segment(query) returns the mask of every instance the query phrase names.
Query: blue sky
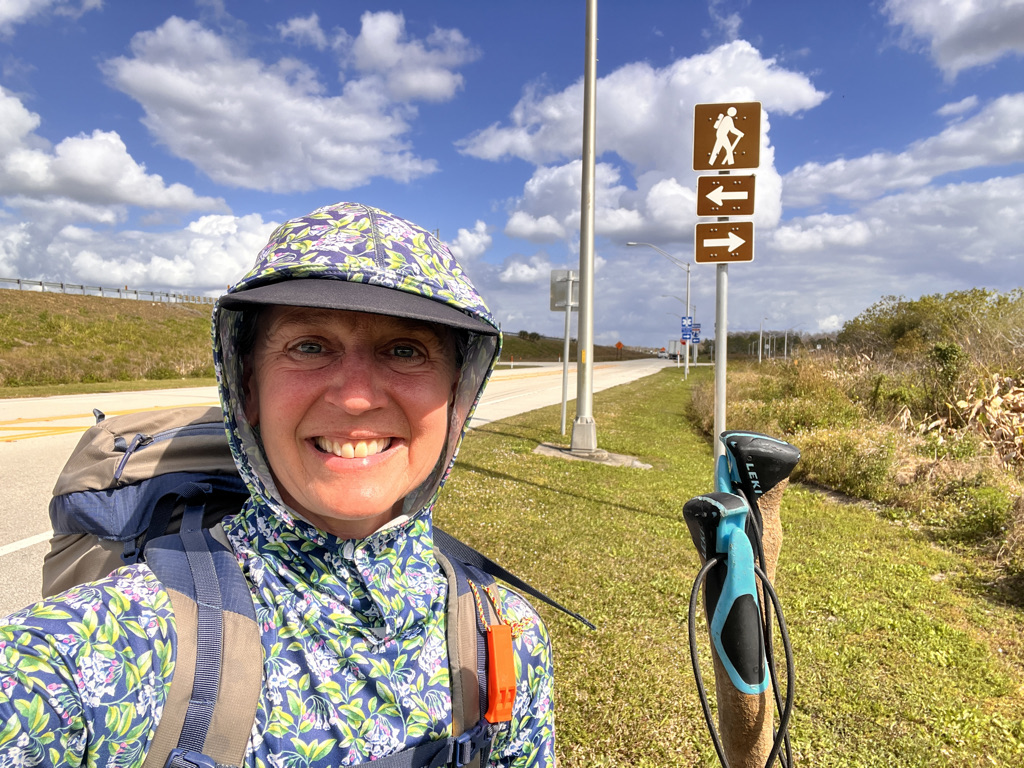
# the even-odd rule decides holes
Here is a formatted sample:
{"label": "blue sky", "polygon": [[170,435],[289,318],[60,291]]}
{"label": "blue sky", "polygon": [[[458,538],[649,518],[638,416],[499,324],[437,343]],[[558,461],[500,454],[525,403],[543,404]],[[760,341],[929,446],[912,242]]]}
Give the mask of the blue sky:
{"label": "blue sky", "polygon": [[[585,2],[333,2],[216,0],[154,3],[125,0],[0,0],[0,276],[217,294],[242,274],[276,224],[326,203],[353,199],[393,211],[437,232],[454,248],[505,329],[561,335],[563,319],[549,310],[550,271],[577,267]],[[691,168],[693,104],[759,100],[765,108],[753,263],[730,266],[729,328],[832,332],[886,294],[917,296],[978,286],[1004,291],[1022,286],[1024,261],[1024,4],[1020,0],[743,1],[599,0],[595,341],[660,346],[676,335],[686,274],[651,248],[625,246],[628,241],[649,242],[685,261],[692,259],[696,174]],[[715,267],[695,264],[691,272],[691,300],[706,337],[713,326]]]}

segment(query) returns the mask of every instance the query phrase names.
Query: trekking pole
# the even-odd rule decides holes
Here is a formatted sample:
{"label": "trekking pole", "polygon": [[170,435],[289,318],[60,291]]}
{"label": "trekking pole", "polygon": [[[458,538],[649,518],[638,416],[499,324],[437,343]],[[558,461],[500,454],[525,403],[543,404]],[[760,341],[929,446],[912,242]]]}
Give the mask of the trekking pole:
{"label": "trekking pole", "polygon": [[[771,584],[781,544],[779,513],[782,494],[800,454],[794,446],[758,433],[732,431],[720,435],[726,449],[716,468],[716,491],[690,500],[683,508],[684,517],[703,564],[691,593],[688,627],[692,663],[704,715],[719,759],[725,768],[758,768],[772,765],[777,756],[782,767],[793,765],[788,729],[793,703],[794,676],[791,646],[778,598]],[[702,583],[705,591],[705,610],[712,642],[720,728],[714,726],[698,663],[696,629],[697,601]],[[782,700],[775,665],[770,607],[774,607],[786,657],[787,681],[786,700]],[[780,718],[777,732],[772,727],[773,713],[766,694],[770,682]]]}

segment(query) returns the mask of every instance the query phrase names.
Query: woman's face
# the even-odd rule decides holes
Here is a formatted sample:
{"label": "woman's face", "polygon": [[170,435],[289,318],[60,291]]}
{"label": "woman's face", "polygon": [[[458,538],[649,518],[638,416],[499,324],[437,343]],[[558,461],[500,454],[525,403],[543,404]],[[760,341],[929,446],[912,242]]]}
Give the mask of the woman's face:
{"label": "woman's face", "polygon": [[426,323],[358,312],[277,306],[260,313],[254,348],[246,366],[246,415],[252,425],[258,425],[273,477],[283,501],[319,528],[343,538],[364,538],[401,512],[403,499],[430,475],[446,443],[449,405],[457,377],[453,336]]}

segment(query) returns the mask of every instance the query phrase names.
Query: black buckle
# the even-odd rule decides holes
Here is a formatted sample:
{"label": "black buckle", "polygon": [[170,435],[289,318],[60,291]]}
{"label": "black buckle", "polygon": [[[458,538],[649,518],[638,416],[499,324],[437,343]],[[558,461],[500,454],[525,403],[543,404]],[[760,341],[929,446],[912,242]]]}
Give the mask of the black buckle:
{"label": "black buckle", "polygon": [[482,718],[472,729],[463,733],[455,739],[454,760],[457,768],[467,765],[483,748],[489,748],[492,738],[491,725]]}
{"label": "black buckle", "polygon": [[202,753],[194,751],[176,748],[171,751],[165,764],[165,768],[217,768],[217,764],[213,759]]}

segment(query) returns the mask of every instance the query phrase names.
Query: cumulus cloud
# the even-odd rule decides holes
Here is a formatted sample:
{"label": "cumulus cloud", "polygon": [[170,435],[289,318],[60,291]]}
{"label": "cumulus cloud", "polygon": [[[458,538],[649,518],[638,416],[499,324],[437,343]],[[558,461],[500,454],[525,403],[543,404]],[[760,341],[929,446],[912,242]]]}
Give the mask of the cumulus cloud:
{"label": "cumulus cloud", "polygon": [[968,169],[1012,164],[1024,160],[1024,133],[1019,129],[1024,117],[1024,93],[1004,95],[990,103],[975,116],[952,125],[937,135],[913,143],[902,153],[876,153],[851,160],[841,159],[825,164],[808,163],[798,167],[785,176],[783,188],[786,205],[807,206],[818,204],[830,196],[852,200],[866,200],[892,190],[922,187],[943,174]]}
{"label": "cumulus cloud", "polygon": [[[888,292],[912,297],[982,286],[1004,291],[1017,286],[1024,263],[1019,243],[1024,242],[1024,175],[898,192],[860,204],[852,213],[820,214],[793,218],[773,231],[761,233],[755,262],[737,267],[730,283],[730,305],[760,310],[773,328],[787,328],[803,320],[806,330],[828,331],[857,315]],[[749,271],[754,280],[743,279]]]}
{"label": "cumulus cloud", "polygon": [[133,159],[117,133],[95,130],[92,134],[66,138],[53,147],[35,133],[40,123],[40,117],[26,109],[19,99],[0,87],[0,196],[45,199],[57,198],[93,205],[139,206],[144,208],[182,211],[205,210],[227,210],[223,200],[195,195],[194,191],[180,183],[166,184],[160,175],[147,173],[145,167]]}
{"label": "cumulus cloud", "polygon": [[218,294],[242,276],[253,263],[256,256],[277,224],[264,222],[258,214],[241,217],[214,215],[201,217],[179,231],[160,234],[137,231],[121,231],[112,237],[107,233],[79,230],[73,238],[67,230],[57,234],[50,249],[63,249],[73,271],[84,280],[121,284],[159,286],[166,289],[197,290]]}
{"label": "cumulus cloud", "polygon": [[[236,187],[282,192],[306,191],[317,188],[352,189],[379,177],[405,182],[436,171],[436,161],[418,157],[404,138],[416,113],[409,100],[441,101],[452,97],[461,84],[461,76],[451,70],[473,56],[468,44],[456,30],[436,30],[424,41],[406,39],[401,15],[364,13],[360,35],[348,42],[353,66],[363,74],[343,82],[339,93],[331,95],[310,66],[291,58],[269,63],[245,55],[231,41],[196,22],[172,17],[154,31],[138,33],[131,41],[131,55],[107,61],[104,68],[111,84],[138,101],[145,111],[144,124],[172,153],[191,162],[216,182]],[[288,33],[316,40],[319,24],[310,19],[289,21]]]}
{"label": "cumulus cloud", "polygon": [[[631,239],[684,241],[692,238],[692,228],[696,219],[691,144],[694,103],[759,100],[770,113],[791,114],[813,108],[826,97],[804,75],[783,69],[772,59],[766,59],[746,41],[735,41],[659,69],[645,63],[629,63],[598,80],[598,155],[595,183],[595,232],[621,242]],[[538,242],[575,238],[579,228],[581,168],[582,82],[578,82],[558,93],[544,93],[537,85],[528,87],[511,113],[508,125],[494,124],[457,142],[461,153],[494,161],[514,156],[537,166],[508,217],[505,234]],[[774,224],[781,215],[781,180],[773,165],[774,153],[768,141],[769,120],[765,116],[762,140],[762,165],[758,172],[759,223]]]}
{"label": "cumulus cloud", "polygon": [[[67,224],[64,216],[51,216],[27,203],[25,209],[30,215],[19,221],[0,219],[0,271],[28,279],[78,281],[83,284],[115,288],[121,286],[201,292],[216,296],[247,271],[277,223],[265,221],[257,214],[239,217],[228,215],[202,216],[181,229],[164,232],[151,232],[102,226],[113,222],[100,220],[103,209],[94,209],[94,218],[89,226]],[[89,210],[78,210],[78,220],[86,218]]]}
{"label": "cumulus cloud", "polygon": [[455,240],[449,244],[449,248],[458,261],[464,265],[477,259],[484,254],[491,245],[493,238],[489,233],[486,223],[481,220],[477,220],[472,230],[464,228],[459,228]]}
{"label": "cumulus cloud", "polygon": [[719,34],[727,40],[735,40],[739,35],[739,29],[742,23],[742,19],[739,13],[734,11],[730,12],[724,7],[727,5],[727,0],[710,0],[708,8],[709,14]]}
{"label": "cumulus cloud", "polygon": [[517,210],[512,213],[504,230],[506,235],[535,242],[553,242],[567,238],[567,228],[552,216],[548,215],[534,216],[524,211]]}
{"label": "cumulus cloud", "polygon": [[[642,62],[625,65],[598,80],[598,102],[601,106],[598,133],[598,153],[613,152],[642,170],[665,166],[675,172],[690,169],[693,107],[696,103],[760,100],[769,113],[792,114],[815,107],[826,97],[804,75],[781,68],[774,59],[765,59],[750,43],[740,40],[721,46],[708,53],[681,59],[661,69]],[[492,124],[457,143],[464,154],[492,160],[515,156],[539,166],[579,155],[581,146],[582,104],[582,80],[558,93],[543,93],[539,86],[530,86],[510,114],[510,125]]]}
{"label": "cumulus cloud", "polygon": [[81,0],[77,3],[70,0],[4,0],[0,5],[0,36],[9,36],[13,33],[15,25],[27,22],[41,16],[48,14],[77,18],[89,11],[100,9],[103,4],[102,0]]}
{"label": "cumulus cloud", "polygon": [[971,95],[957,102],[945,104],[936,111],[940,116],[947,117],[958,117],[975,109],[979,102],[977,96]]}
{"label": "cumulus cloud", "polygon": [[887,0],[883,9],[891,23],[904,27],[908,40],[923,39],[929,47],[932,59],[947,77],[954,77],[962,70],[992,63],[1007,55],[1024,53],[1024,5],[1018,0]]}
{"label": "cumulus cloud", "polygon": [[499,278],[502,283],[525,284],[548,283],[552,266],[547,255],[540,253],[527,258],[520,255],[515,255],[506,259],[500,274]]}
{"label": "cumulus cloud", "polygon": [[352,41],[350,52],[352,62],[359,71],[381,75],[387,90],[397,100],[419,99],[440,102],[450,100],[463,85],[463,77],[453,69],[478,58],[479,53],[457,29],[434,29],[424,41],[409,39],[405,31],[405,19],[400,13],[368,12],[362,15],[362,29],[360,35]]}
{"label": "cumulus cloud", "polygon": [[282,38],[292,41],[299,45],[308,44],[319,50],[325,50],[328,46],[327,36],[321,28],[318,15],[314,12],[307,17],[295,17],[282,24],[278,24],[277,28]]}

